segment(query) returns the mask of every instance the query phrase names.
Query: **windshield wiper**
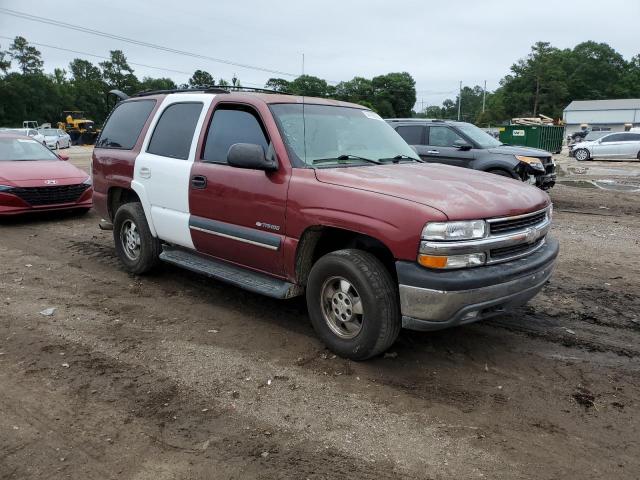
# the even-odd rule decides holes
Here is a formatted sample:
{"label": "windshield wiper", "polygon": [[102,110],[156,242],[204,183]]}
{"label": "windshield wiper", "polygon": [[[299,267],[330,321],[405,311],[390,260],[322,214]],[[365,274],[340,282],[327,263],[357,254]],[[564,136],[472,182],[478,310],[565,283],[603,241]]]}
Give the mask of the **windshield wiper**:
{"label": "windshield wiper", "polygon": [[394,163],[399,163],[400,160],[410,160],[415,162],[424,163],[425,163],[425,161],[420,159],[417,159],[413,157],[403,154],[399,154],[393,157],[383,158],[378,159],[381,161],[391,160]]}
{"label": "windshield wiper", "polygon": [[380,161],[363,157],[358,156],[349,154],[343,154],[339,156],[331,158],[316,159],[312,161],[312,164],[316,164],[334,162],[338,161],[339,164],[341,161],[354,160],[359,160],[375,164],[383,164]]}

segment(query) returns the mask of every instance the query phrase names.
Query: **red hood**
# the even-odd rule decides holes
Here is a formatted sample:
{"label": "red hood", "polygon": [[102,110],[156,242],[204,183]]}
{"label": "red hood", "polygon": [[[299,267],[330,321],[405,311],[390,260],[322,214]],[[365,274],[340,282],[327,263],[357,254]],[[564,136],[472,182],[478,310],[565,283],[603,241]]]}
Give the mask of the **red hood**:
{"label": "red hood", "polygon": [[79,183],[83,181],[88,177],[87,173],[71,164],[66,161],[58,160],[52,160],[46,161],[0,161],[0,184],[25,187],[40,186],[44,184],[44,180],[57,180],[60,185]]}
{"label": "red hood", "polygon": [[384,194],[423,204],[442,211],[451,220],[458,220],[516,215],[543,208],[551,202],[547,194],[535,187],[530,186],[516,180],[474,170],[438,164],[394,164],[392,165],[322,169],[316,169],[316,178],[322,182]]}

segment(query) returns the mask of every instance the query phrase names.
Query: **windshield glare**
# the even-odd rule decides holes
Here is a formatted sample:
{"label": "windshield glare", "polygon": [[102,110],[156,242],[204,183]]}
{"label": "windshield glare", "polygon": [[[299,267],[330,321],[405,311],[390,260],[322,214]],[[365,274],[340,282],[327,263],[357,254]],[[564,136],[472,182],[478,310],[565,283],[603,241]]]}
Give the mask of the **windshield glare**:
{"label": "windshield glare", "polygon": [[491,148],[496,147],[502,145],[502,143],[487,133],[476,126],[471,124],[466,123],[462,123],[456,125],[458,129],[464,133],[468,137],[481,148]]}
{"label": "windshield glare", "polygon": [[48,149],[38,142],[30,139],[0,138],[0,161],[26,161],[49,160],[58,160],[58,157]]}
{"label": "windshield glare", "polygon": [[[374,160],[389,159],[399,156],[420,160],[412,148],[379,116],[372,111],[346,107],[319,105],[304,105],[304,117],[302,104],[278,104],[271,107],[290,154],[306,165],[313,165],[314,161],[327,159],[336,161],[323,163],[323,166],[347,163],[362,165],[366,161],[354,157]],[[342,161],[337,159],[343,157]]]}

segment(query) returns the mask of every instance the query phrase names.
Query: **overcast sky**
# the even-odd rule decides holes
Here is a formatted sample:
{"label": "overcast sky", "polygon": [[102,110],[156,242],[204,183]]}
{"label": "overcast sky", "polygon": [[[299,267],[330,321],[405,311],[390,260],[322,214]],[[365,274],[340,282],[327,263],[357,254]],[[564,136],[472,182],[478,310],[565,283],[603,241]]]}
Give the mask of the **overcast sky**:
{"label": "overcast sky", "polygon": [[[526,56],[535,41],[548,41],[561,49],[588,40],[606,42],[628,59],[640,52],[640,3],[636,0],[581,1],[577,2],[553,1],[443,0],[325,0],[321,2],[272,0],[243,0],[235,2],[192,0],[182,2],[163,0],[145,2],[114,0],[71,3],[54,1],[0,0],[0,7],[40,16],[176,49],[297,75],[301,72],[303,51],[305,55],[305,72],[335,82],[358,76],[370,77],[394,71],[407,71],[416,79],[418,101],[437,105],[445,98],[455,96],[459,81],[466,85],[482,85],[485,79],[489,90],[494,89],[516,60]],[[122,49],[130,62],[186,72],[202,69],[229,80],[235,73],[245,86],[262,86],[270,76],[292,77],[173,54],[119,41],[17,18],[0,13],[0,35],[7,37],[22,35],[30,41],[105,56],[113,49]],[[67,66],[70,60],[80,55],[40,46],[47,71]],[[136,76],[168,76],[183,84],[190,75],[135,66]],[[4,50],[10,41],[0,37],[0,44]],[[102,60],[92,57],[84,57],[96,63]]]}

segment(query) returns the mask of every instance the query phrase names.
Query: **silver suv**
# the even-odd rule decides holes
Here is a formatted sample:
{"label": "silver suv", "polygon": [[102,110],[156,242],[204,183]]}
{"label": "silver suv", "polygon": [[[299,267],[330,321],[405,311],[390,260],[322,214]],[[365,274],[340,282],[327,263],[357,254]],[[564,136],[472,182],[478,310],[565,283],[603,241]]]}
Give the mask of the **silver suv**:
{"label": "silver suv", "polygon": [[640,133],[632,132],[622,132],[618,133],[612,133],[592,141],[584,141],[573,146],[573,155],[578,161],[582,161],[599,158],[606,159],[615,159],[636,158],[640,160]]}

